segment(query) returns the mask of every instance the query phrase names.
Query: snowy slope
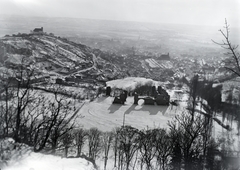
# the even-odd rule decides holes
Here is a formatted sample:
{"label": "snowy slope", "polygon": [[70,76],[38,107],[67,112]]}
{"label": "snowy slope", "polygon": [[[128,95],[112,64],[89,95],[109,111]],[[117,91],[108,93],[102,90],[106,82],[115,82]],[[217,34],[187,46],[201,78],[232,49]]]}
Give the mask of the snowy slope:
{"label": "snowy slope", "polygon": [[[16,65],[21,64],[21,59],[26,56],[28,61],[37,66],[35,72],[38,72],[38,74],[44,76],[55,75],[60,78],[64,79],[65,78],[79,73],[83,74],[83,77],[90,77],[94,79],[98,77],[96,76],[91,77],[93,74],[87,72],[93,68],[95,75],[101,74],[101,76],[108,75],[106,70],[110,68],[105,67],[105,65],[109,65],[113,70],[116,66],[103,59],[99,59],[103,62],[99,62],[94,53],[95,51],[89,47],[69,41],[67,39],[46,34],[40,35],[33,35],[29,34],[25,35],[12,36],[0,38],[0,42],[1,46],[0,51],[4,55],[1,59],[5,66],[13,69]],[[111,77],[115,71],[114,69],[111,73]]]}
{"label": "snowy slope", "polygon": [[[15,54],[27,56],[32,56],[33,60],[40,62],[42,61],[40,60],[46,60],[51,59],[52,65],[58,66],[60,67],[64,67],[66,62],[72,63],[72,67],[69,69],[74,69],[75,66],[82,63],[88,63],[92,61],[91,49],[86,47],[87,46],[81,46],[81,47],[75,44],[68,43],[64,42],[67,40],[59,38],[46,35],[39,36],[29,35],[30,36],[22,37],[11,37],[3,38],[1,39],[6,49],[7,54],[8,58],[12,58],[10,56],[15,53]],[[27,54],[20,50],[23,49],[28,52]],[[11,62],[14,64],[14,61],[8,61]],[[67,66],[70,66],[69,63]]]}

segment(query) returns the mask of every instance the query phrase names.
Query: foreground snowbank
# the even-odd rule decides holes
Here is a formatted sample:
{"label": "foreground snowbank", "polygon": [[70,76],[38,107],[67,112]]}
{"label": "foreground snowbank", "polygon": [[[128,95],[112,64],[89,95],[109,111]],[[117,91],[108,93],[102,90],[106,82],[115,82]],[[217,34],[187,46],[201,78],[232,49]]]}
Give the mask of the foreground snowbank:
{"label": "foreground snowbank", "polygon": [[94,170],[94,168],[92,164],[86,160],[79,158],[70,158],[72,159],[67,158],[63,158],[55,156],[49,155],[45,155],[38,153],[33,153],[33,152],[29,154],[24,156],[20,161],[11,162],[6,168],[3,168],[3,170],[61,170]]}
{"label": "foreground snowbank", "polygon": [[84,159],[80,158],[62,158],[58,156],[49,155],[45,155],[41,153],[36,153],[32,152],[30,148],[28,146],[19,144],[15,144],[13,140],[11,139],[6,139],[1,141],[0,142],[1,151],[0,154],[1,157],[0,162],[0,169],[5,170],[61,170],[94,170],[94,166],[88,161]]}

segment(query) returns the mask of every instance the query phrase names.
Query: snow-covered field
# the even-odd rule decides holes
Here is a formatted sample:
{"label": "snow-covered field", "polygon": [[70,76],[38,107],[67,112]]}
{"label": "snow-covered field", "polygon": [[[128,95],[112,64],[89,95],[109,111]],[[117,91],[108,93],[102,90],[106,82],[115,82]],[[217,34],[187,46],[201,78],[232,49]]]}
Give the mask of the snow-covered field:
{"label": "snow-covered field", "polygon": [[[128,97],[124,105],[118,104],[112,104],[114,97],[106,97],[102,96],[91,102],[86,102],[79,112],[81,114],[81,118],[78,119],[78,124],[84,128],[88,129],[92,127],[96,127],[100,130],[105,131],[111,131],[113,128],[123,126],[124,117],[125,115],[125,120],[124,125],[130,125],[138,129],[155,128],[161,127],[162,128],[167,128],[167,124],[177,113],[181,113],[186,105],[186,102],[180,102],[180,106],[176,106],[168,105],[170,106],[147,105],[141,104],[141,101],[139,101],[139,105],[133,105],[134,101],[133,97]],[[170,94],[171,98],[175,98],[174,93],[172,92],[168,94]],[[183,96],[183,100],[187,97]]]}

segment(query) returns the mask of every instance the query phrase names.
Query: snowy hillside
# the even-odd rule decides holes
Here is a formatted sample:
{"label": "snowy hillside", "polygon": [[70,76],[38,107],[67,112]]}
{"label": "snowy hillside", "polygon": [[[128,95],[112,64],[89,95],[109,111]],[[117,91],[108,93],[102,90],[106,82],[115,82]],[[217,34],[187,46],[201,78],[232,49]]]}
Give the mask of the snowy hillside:
{"label": "snowy hillside", "polygon": [[19,73],[22,65],[25,70],[29,69],[34,70],[31,80],[33,87],[51,91],[51,86],[56,84],[61,86],[69,96],[74,96],[80,99],[88,98],[96,95],[97,88],[105,86],[105,82],[114,77],[122,76],[123,73],[120,70],[118,66],[101,57],[106,55],[99,50],[88,47],[84,45],[75,43],[70,41],[65,38],[58,37],[51,34],[45,33],[41,35],[27,34],[19,34],[17,35],[7,36],[0,38],[0,70],[2,73],[6,73],[7,77],[17,83],[16,74],[14,73]]}
{"label": "snowy hillside", "polygon": [[43,78],[48,79],[53,79],[54,82],[59,78],[61,83],[65,83],[65,85],[71,85],[81,82],[79,81],[90,83],[99,83],[97,82],[103,80],[108,76],[112,77],[116,71],[117,67],[105,60],[97,56],[101,51],[92,49],[84,45],[76,43],[69,41],[65,38],[58,37],[47,33],[42,35],[22,34],[11,36],[4,37],[0,39],[0,54],[2,54],[0,60],[2,64],[0,64],[1,70],[3,66],[9,69],[14,69],[21,64],[23,58],[27,59],[28,63],[30,63],[34,67],[38,82],[48,82],[47,80],[43,80]]}

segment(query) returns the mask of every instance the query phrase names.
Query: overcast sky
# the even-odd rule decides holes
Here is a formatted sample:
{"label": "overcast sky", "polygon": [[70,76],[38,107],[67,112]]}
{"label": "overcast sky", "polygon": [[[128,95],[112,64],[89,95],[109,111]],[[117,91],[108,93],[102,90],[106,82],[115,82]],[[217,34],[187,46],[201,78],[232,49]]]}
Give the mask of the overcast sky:
{"label": "overcast sky", "polygon": [[166,23],[177,23],[196,25],[210,25],[223,26],[225,17],[232,27],[240,27],[240,0],[0,0],[0,15],[4,14],[31,16],[54,17],[63,17],[80,18],[99,19],[133,21],[147,22]]}

